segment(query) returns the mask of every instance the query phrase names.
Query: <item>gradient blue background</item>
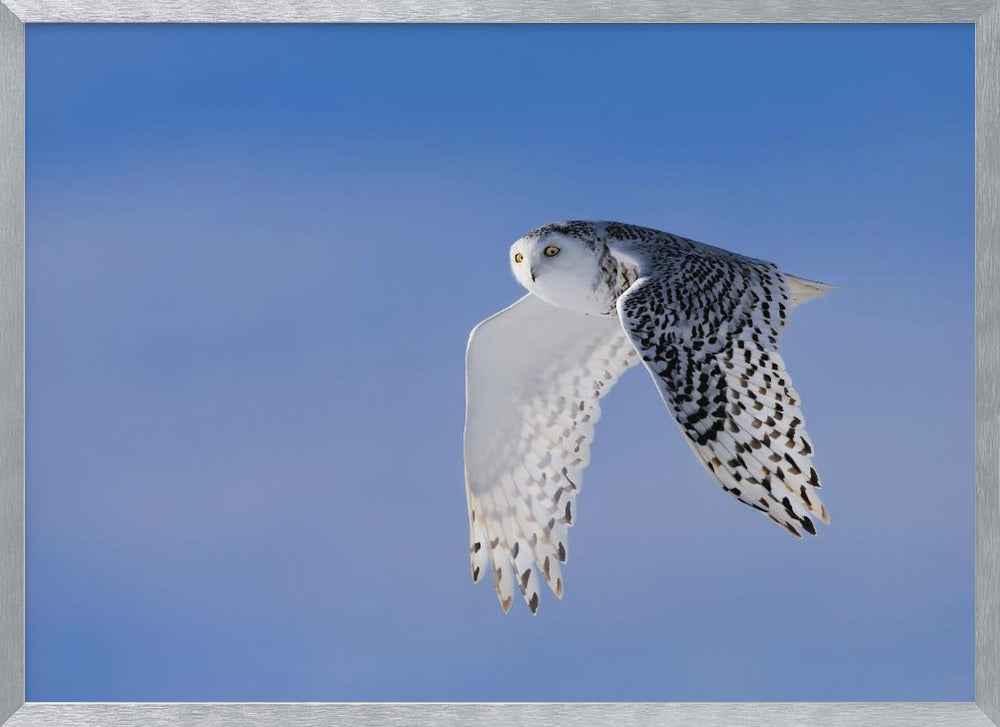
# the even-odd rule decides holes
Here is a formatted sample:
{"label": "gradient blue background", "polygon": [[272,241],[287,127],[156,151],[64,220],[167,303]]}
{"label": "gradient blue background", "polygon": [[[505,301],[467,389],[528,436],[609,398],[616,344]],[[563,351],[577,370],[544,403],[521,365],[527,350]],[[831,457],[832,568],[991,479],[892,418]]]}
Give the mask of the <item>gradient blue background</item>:
{"label": "gradient blue background", "polygon": [[[28,700],[970,700],[973,694],[973,26],[342,27],[62,26],[28,26],[27,489]],[[490,586],[469,581],[461,448],[464,345],[471,326],[521,295],[505,261],[509,242],[537,224],[574,216],[648,224],[777,262],[789,272],[839,284],[842,290],[796,311],[784,338],[785,356],[804,403],[833,524],[801,542],[722,493],[695,461],[642,370],[631,372],[608,397],[573,530],[563,602],[546,593],[536,619],[520,603],[504,618]]]}

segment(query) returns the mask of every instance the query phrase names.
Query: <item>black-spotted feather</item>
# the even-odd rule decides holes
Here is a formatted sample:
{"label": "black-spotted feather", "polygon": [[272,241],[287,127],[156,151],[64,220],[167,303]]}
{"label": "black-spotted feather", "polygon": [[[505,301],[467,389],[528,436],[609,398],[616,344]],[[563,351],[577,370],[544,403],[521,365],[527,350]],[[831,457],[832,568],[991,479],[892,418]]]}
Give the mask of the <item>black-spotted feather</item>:
{"label": "black-spotted feather", "polygon": [[805,432],[798,398],[778,350],[778,339],[790,305],[787,283],[774,265],[688,242],[672,250],[632,244],[622,251],[642,275],[617,301],[622,322],[661,392],[664,401],[701,460],[726,491],[763,513],[796,535],[816,532],[812,517],[828,522],[827,512],[816,491],[820,483],[811,462],[813,447]]}

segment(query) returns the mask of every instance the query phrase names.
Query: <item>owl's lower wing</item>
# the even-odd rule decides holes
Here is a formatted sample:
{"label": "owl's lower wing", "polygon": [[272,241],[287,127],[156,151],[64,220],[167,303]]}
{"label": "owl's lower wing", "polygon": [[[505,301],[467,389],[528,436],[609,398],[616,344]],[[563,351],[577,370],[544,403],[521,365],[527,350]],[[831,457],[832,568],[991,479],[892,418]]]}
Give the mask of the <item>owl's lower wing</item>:
{"label": "owl's lower wing", "polygon": [[465,473],[470,525],[470,557],[473,580],[478,581],[488,569],[505,613],[510,608],[516,583],[533,614],[538,609],[539,591],[534,562],[556,596],[562,597],[563,585],[559,563],[566,560],[568,528],[573,522],[582,472],[589,462],[589,448],[600,413],[599,400],[638,358],[615,316],[589,316],[550,305],[530,294],[478,325],[470,336],[466,359]]}
{"label": "owl's lower wing", "polygon": [[684,269],[684,263],[639,279],[619,298],[618,309],[622,324],[652,376],[667,407],[676,420],[696,455],[727,493],[763,513],[795,535],[816,532],[811,516],[828,523],[827,511],[815,490],[821,486],[812,462],[813,446],[805,431],[800,402],[778,350],[778,334],[789,306],[787,283],[771,265],[718,259],[697,261],[694,272]]}

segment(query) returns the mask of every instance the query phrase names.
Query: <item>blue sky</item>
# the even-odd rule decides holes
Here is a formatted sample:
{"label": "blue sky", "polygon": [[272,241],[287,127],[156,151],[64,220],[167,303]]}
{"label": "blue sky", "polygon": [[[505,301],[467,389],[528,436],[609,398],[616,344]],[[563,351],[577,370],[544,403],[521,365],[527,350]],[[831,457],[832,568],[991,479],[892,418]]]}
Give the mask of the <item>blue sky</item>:
{"label": "blue sky", "polygon": [[[973,26],[32,26],[27,27],[27,699],[34,701],[972,700],[973,696]],[[615,219],[653,226],[775,262],[794,274],[838,284],[842,290],[794,311],[783,354],[801,395],[832,521],[816,538],[800,542],[719,491],[693,458],[642,370],[628,374],[606,400],[571,542],[564,601],[547,596],[534,620],[520,603],[504,618],[490,587],[469,581],[461,448],[464,346],[471,326],[521,295],[505,261],[509,243],[532,226],[564,218]]]}

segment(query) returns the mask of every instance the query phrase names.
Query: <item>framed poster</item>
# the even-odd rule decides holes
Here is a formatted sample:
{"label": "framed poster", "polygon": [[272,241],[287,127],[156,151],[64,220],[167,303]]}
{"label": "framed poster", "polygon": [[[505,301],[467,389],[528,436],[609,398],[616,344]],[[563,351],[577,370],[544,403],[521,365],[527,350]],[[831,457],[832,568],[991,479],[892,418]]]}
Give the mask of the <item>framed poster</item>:
{"label": "framed poster", "polygon": [[[3,12],[5,201],[3,222],[5,387],[4,604],[8,724],[280,723],[654,720],[666,724],[990,724],[996,716],[996,432],[990,277],[996,234],[996,8],[983,3],[935,16],[925,8],[800,8],[766,14],[693,4],[665,15],[631,7],[473,10],[451,6],[355,11],[174,7],[121,9],[13,6]],[[572,280],[611,269],[608,297],[579,303],[626,347],[598,358],[598,392],[564,417],[580,386],[574,346],[593,352],[579,318],[552,320],[535,308],[482,357],[469,331],[528,292],[553,310],[568,310]],[[650,278],[666,292],[648,305],[703,312],[705,319],[647,322],[625,302]],[[737,375],[693,365],[719,340],[756,357]],[[544,396],[516,404],[517,428],[545,401],[530,440],[502,433],[527,377]],[[352,24],[369,20],[641,21],[637,24]],[[716,440],[704,400],[736,405],[733,388],[771,413],[722,414]],[[521,452],[497,491],[475,483],[498,457]],[[667,245],[688,267],[659,266],[639,244]],[[464,413],[490,401],[481,448]],[[755,420],[780,433],[764,437],[743,439]],[[315,21],[319,24],[206,24],[210,21]],[[790,497],[746,497],[772,485]],[[753,453],[755,440],[779,463]]]}

